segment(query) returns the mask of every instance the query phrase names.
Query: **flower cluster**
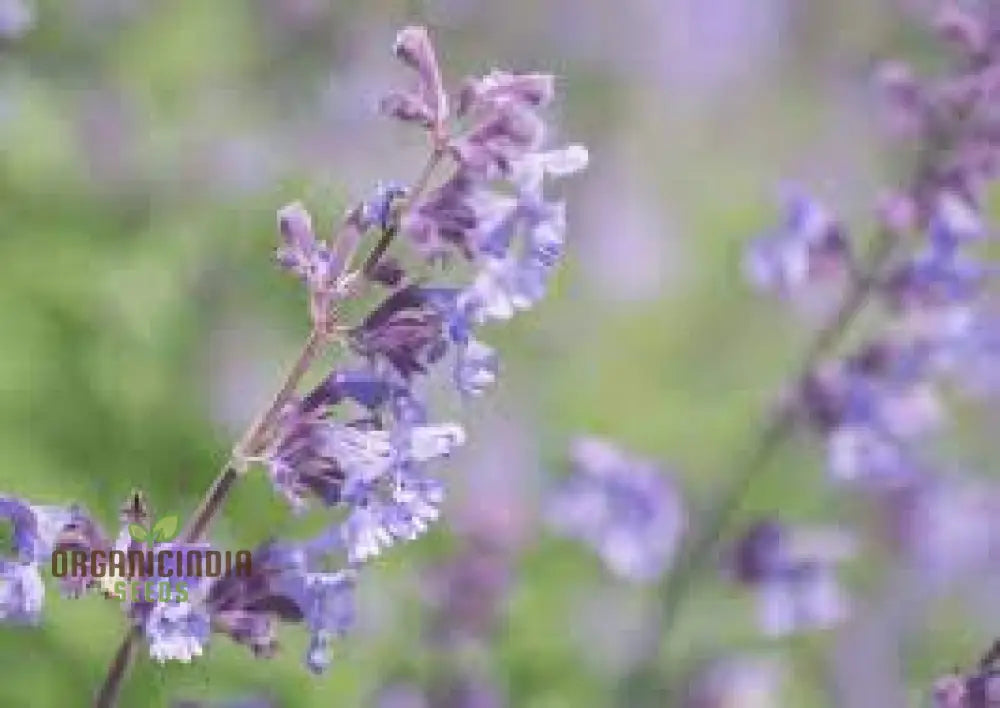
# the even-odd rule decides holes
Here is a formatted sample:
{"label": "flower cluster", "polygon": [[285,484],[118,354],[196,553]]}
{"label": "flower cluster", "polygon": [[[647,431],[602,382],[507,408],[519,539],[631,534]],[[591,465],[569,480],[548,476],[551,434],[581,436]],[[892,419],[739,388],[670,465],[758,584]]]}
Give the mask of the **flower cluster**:
{"label": "flower cluster", "polygon": [[[534,306],[543,297],[564,250],[565,205],[546,196],[548,181],[583,169],[588,154],[581,145],[549,150],[541,111],[553,96],[553,76],[498,72],[465,80],[452,97],[447,92],[426,30],[409,26],[399,33],[392,51],[415,77],[415,88],[390,94],[382,103],[383,112],[427,131],[431,153],[425,170],[412,184],[380,183],[371,197],[349,209],[333,239],[319,239],[306,207],[296,202],[278,211],[278,264],[304,283],[313,332],[302,357],[273,404],[238,445],[222,479],[232,480],[257,463],[265,469],[277,493],[297,512],[315,505],[331,510],[332,523],[313,538],[294,542],[271,540],[255,550],[250,574],[228,572],[217,577],[194,577],[178,565],[140,574],[144,587],[185,583],[188,591],[158,600],[141,593],[124,604],[127,613],[142,629],[153,659],[188,661],[202,654],[212,633],[221,633],[264,657],[275,653],[278,622],[302,623],[311,635],[306,664],[318,673],[328,665],[330,644],[352,626],[354,581],[365,563],[393,544],[418,538],[437,519],[445,489],[429,468],[465,443],[466,433],[459,423],[433,421],[425,399],[433,370],[444,363],[461,398],[482,394],[498,378],[497,353],[478,338],[477,328]],[[0,612],[5,619],[36,621],[44,592],[38,566],[53,550],[95,552],[142,550],[146,546],[130,536],[130,527],[145,522],[145,508],[123,510],[121,531],[113,542],[81,508],[53,509],[6,498],[0,501],[0,513],[14,526],[12,554],[0,561]],[[340,337],[349,357],[309,391],[299,393],[299,384],[323,344]],[[109,584],[136,576],[90,577],[83,573],[64,578],[64,590],[74,596],[95,588],[110,594]],[[156,551],[211,549],[200,537],[211,516],[200,518],[177,544],[157,545]],[[345,322],[341,303],[364,299],[377,302],[357,324]],[[450,273],[436,284],[430,274],[439,268]]]}
{"label": "flower cluster", "polygon": [[[995,301],[991,293],[997,269],[986,261],[981,244],[992,237],[984,212],[985,190],[1000,176],[997,90],[1000,65],[1000,19],[993,4],[946,2],[934,28],[954,48],[952,69],[925,79],[900,62],[885,64],[878,78],[896,135],[917,145],[917,164],[911,181],[885,194],[875,206],[877,230],[871,257],[859,258],[860,245],[818,200],[798,195],[789,208],[778,238],[770,234],[750,244],[747,271],[754,286],[792,299],[804,296],[831,272],[845,272],[845,304],[836,326],[845,327],[866,304],[878,305],[881,318],[856,348],[832,360],[824,349],[795,383],[784,414],[818,436],[825,446],[826,467],[834,480],[866,493],[888,514],[891,539],[902,558],[936,579],[948,579],[973,569],[980,570],[994,560],[999,528],[994,520],[998,496],[993,486],[950,472],[953,464],[941,459],[935,444],[948,423],[951,393],[993,393],[1000,369]],[[765,626],[776,632],[792,628],[812,615],[818,621],[842,616],[826,579],[815,581],[817,564],[809,561],[808,581],[787,581],[804,565],[787,557],[779,528],[766,524],[755,527],[738,545],[736,578],[768,589],[764,608]],[[942,706],[990,706],[990,677],[943,680],[937,701]]]}
{"label": "flower cluster", "polygon": [[686,517],[682,497],[670,478],[653,462],[628,455],[609,442],[594,438],[576,440],[571,451],[572,473],[552,493],[547,514],[550,526],[556,533],[579,540],[592,548],[612,573],[626,580],[641,582],[658,579],[670,566],[686,526]]}

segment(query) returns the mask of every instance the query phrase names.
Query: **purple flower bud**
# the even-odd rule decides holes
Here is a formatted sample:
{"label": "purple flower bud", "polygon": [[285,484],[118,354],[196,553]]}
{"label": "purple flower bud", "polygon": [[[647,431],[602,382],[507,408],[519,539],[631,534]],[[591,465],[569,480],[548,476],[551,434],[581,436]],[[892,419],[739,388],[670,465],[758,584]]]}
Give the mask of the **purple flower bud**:
{"label": "purple flower bud", "polygon": [[380,100],[379,111],[384,115],[404,122],[413,123],[425,128],[429,128],[433,126],[435,118],[431,109],[420,96],[410,92],[397,91],[386,95]]}
{"label": "purple flower bud", "polygon": [[987,42],[986,31],[979,19],[964,10],[955,2],[945,2],[934,22],[935,28],[943,39],[955,45],[964,52],[970,55],[980,55],[986,48]]}
{"label": "purple flower bud", "polygon": [[279,249],[278,256],[279,262],[288,269],[299,274],[305,273],[309,269],[316,252],[317,244],[313,229],[311,217],[303,205],[299,202],[294,202],[282,208],[277,215],[279,229],[284,241],[283,247]]}
{"label": "purple flower bud", "polygon": [[416,72],[419,79],[419,90],[424,103],[429,109],[432,123],[439,126],[447,117],[447,100],[434,50],[426,29],[418,26],[410,26],[403,29],[398,33],[392,50],[399,59]]}

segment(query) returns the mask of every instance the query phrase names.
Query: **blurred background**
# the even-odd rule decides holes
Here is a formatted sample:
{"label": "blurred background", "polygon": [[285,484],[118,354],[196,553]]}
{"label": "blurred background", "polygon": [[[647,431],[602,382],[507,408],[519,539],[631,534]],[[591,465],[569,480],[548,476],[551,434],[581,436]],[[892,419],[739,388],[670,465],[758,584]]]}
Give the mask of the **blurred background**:
{"label": "blurred background", "polygon": [[[0,489],[40,502],[80,501],[113,529],[119,504],[135,485],[147,490],[155,512],[189,515],[239,432],[275,386],[308,328],[300,287],[273,267],[276,208],[303,199],[323,230],[379,179],[411,179],[423,159],[421,137],[376,115],[377,98],[402,76],[389,51],[397,28],[416,21],[430,26],[448,79],[498,68],[558,73],[557,143],[582,142],[590,148],[591,168],[561,186],[569,205],[568,257],[549,300],[488,337],[502,352],[500,389],[466,407],[470,444],[450,463],[446,519],[422,541],[384,554],[360,581],[361,624],[321,679],[303,669],[304,632],[287,631],[280,658],[256,662],[244,649],[216,636],[207,656],[190,667],[139,662],[123,692],[123,707],[249,698],[274,706],[526,706],[540,708],[611,705],[615,684],[632,666],[654,589],[617,582],[584,547],[553,537],[538,519],[544,492],[565,469],[568,444],[580,433],[607,437],[673,471],[693,501],[705,500],[748,448],[764,411],[806,344],[815,320],[752,294],[739,275],[743,244],[775,219],[776,186],[797,179],[863,228],[877,189],[898,167],[882,133],[870,73],[877,59],[895,55],[934,59],[922,2],[915,0],[550,0],[546,2],[469,0],[338,2],[331,0],[0,0]],[[932,679],[977,655],[1000,628],[1000,614],[988,591],[918,599],[876,547],[848,567],[855,617],[842,629],[778,643],[759,637],[749,595],[717,581],[697,587],[662,662],[672,682],[723,660],[721,675],[745,689],[726,706],[921,706]],[[0,635],[0,706],[86,706],[123,631],[119,607],[98,597],[61,601],[52,587],[41,629],[4,628]],[[780,510],[791,521],[844,523],[860,512],[827,484],[815,449],[789,444],[747,497],[746,515]],[[240,485],[215,531],[220,543],[243,548],[297,526],[261,474]],[[970,421],[962,439],[986,473],[998,472],[989,412]],[[489,605],[490,621],[469,641],[443,641],[446,625],[478,598]],[[490,561],[469,571],[458,600],[441,587],[464,554]],[[468,696],[419,696],[451,674],[467,678]]]}

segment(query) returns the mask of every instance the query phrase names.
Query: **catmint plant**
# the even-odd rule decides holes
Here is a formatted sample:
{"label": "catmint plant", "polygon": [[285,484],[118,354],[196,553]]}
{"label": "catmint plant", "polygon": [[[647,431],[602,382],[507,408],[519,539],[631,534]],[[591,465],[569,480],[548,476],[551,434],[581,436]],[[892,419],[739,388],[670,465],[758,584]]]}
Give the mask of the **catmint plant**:
{"label": "catmint plant", "polygon": [[[347,212],[329,240],[322,238],[305,205],[297,202],[278,210],[278,265],[302,283],[311,331],[277,393],[238,442],[195,514],[176,540],[145,531],[152,512],[140,496],[124,507],[114,537],[80,506],[42,507],[9,496],[0,500],[0,513],[14,527],[11,551],[0,563],[0,618],[38,623],[45,593],[40,572],[60,553],[90,557],[156,551],[158,563],[125,571],[68,573],[61,579],[66,595],[101,592],[112,597],[116,582],[142,581],[123,606],[129,628],[97,697],[97,706],[113,706],[136,647],[144,641],[153,660],[188,662],[203,654],[218,633],[246,647],[257,657],[273,656],[279,649],[275,634],[280,623],[302,624],[311,636],[305,664],[317,674],[330,665],[332,644],[348,632],[353,622],[356,579],[368,561],[392,546],[417,539],[437,520],[445,490],[432,468],[466,442],[466,431],[460,422],[436,419],[425,397],[431,372],[444,369],[462,401],[484,394],[500,373],[497,353],[479,337],[482,324],[507,320],[541,301],[563,254],[566,223],[565,204],[546,195],[550,181],[584,169],[588,156],[582,145],[551,149],[542,111],[554,96],[553,76],[492,71],[447,91],[428,33],[422,26],[401,29],[392,49],[410,77],[410,87],[390,93],[381,103],[382,112],[416,129],[426,139],[428,156],[422,171],[410,182],[385,181]],[[330,523],[311,539],[271,539],[254,550],[245,566],[206,578],[182,563],[183,554],[218,554],[208,532],[233,486],[249,474],[265,473],[276,493],[295,513],[316,507],[330,510]],[[347,354],[315,387],[303,389],[303,380],[334,342]],[[344,303],[361,300],[376,302],[357,322],[346,319]],[[180,589],[185,591],[154,599],[150,587]]]}
{"label": "catmint plant", "polygon": [[[649,651],[629,682],[626,704],[635,704],[634,688],[648,682],[698,572],[715,554],[750,486],[763,473],[781,444],[798,434],[809,439],[836,490],[861,497],[886,513],[887,527],[901,559],[927,572],[930,578],[955,577],[996,560],[996,492],[968,475],[966,462],[942,455],[940,442],[949,429],[954,395],[994,393],[998,370],[995,277],[998,272],[983,245],[994,237],[985,210],[986,190],[998,176],[998,77],[1000,73],[1000,4],[990,0],[980,3],[945,2],[933,26],[949,48],[949,68],[922,79],[903,62],[887,62],[876,75],[892,132],[914,158],[911,173],[871,201],[869,237],[802,185],[785,185],[778,223],[748,245],[741,267],[751,289],[792,307],[819,294],[836,293],[841,301],[816,323],[816,336],[749,451],[744,452],[728,486],[715,494],[707,508],[689,510],[692,521],[675,559],[672,546],[680,528],[676,510],[666,526],[653,522],[663,498],[664,477],[639,474],[613,448],[591,444],[573,454],[582,472],[553,497],[554,527],[592,547],[614,574],[625,576],[666,574]],[[836,575],[837,565],[860,552],[855,533],[793,525],[774,513],[753,524],[732,543],[723,563],[726,578],[755,591],[761,629],[771,637],[830,628],[849,616],[850,602]],[[935,691],[937,705],[958,708],[998,704],[994,650],[973,673],[944,678]]]}

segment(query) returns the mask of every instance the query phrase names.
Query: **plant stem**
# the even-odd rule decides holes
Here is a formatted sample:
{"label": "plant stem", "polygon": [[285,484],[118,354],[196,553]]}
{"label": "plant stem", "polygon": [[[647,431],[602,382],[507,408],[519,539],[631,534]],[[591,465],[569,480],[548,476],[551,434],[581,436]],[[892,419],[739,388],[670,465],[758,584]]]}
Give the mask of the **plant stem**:
{"label": "plant stem", "polygon": [[[232,455],[206,492],[197,510],[182,535],[184,542],[196,542],[202,538],[226,500],[238,477],[244,473],[246,467],[245,456],[257,454],[266,443],[266,438],[278,416],[319,354],[327,338],[325,334],[314,329],[310,334],[298,356],[286,375],[281,386],[266,408],[254,421],[235,447]],[[116,703],[122,681],[131,663],[135,649],[142,635],[141,626],[133,624],[121,642],[99,691],[94,704],[96,708],[112,708]]]}
{"label": "plant stem", "polygon": [[[335,329],[332,325],[326,332],[314,327],[284,379],[283,383],[264,411],[257,417],[240,439],[227,462],[204,495],[197,510],[182,535],[184,542],[196,542],[202,538],[221,509],[236,481],[246,470],[246,459],[260,453],[266,444],[273,425]],[[95,700],[95,708],[114,708],[121,685],[133,657],[135,648],[142,636],[141,626],[133,623],[121,642]],[[401,216],[428,186],[434,171],[440,163],[445,154],[442,142],[438,141],[400,209]],[[387,240],[384,235],[366,261],[366,270],[373,256],[372,268],[390,244],[395,230],[391,230]],[[351,264],[344,263],[345,270]]]}
{"label": "plant stem", "polygon": [[364,275],[370,276],[393,241],[399,229],[399,220],[406,211],[411,208],[416,201],[429,185],[431,177],[445,155],[444,149],[440,146],[435,148],[407,194],[398,205],[398,215],[392,226],[382,231],[376,244],[365,260],[361,270]]}

